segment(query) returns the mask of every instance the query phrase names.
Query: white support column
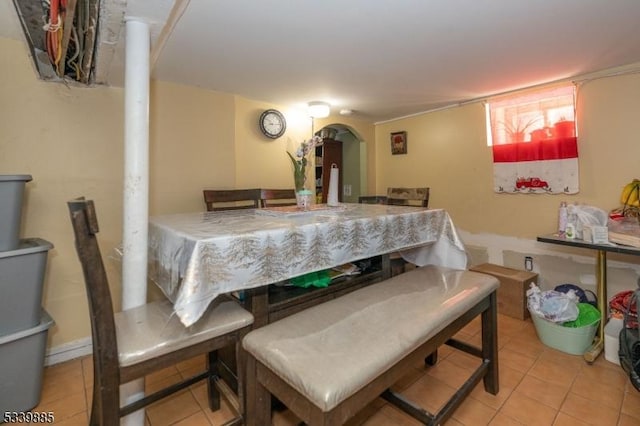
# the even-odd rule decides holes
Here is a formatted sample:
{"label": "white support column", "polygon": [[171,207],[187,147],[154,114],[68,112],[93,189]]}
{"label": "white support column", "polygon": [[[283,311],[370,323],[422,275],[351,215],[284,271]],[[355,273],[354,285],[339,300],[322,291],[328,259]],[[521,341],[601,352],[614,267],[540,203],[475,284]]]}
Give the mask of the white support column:
{"label": "white support column", "polygon": [[146,303],[147,256],[149,169],[149,61],[150,36],[148,24],[139,20],[127,19],[126,24],[125,100],[125,105],[124,194],[123,249],[124,253],[123,266],[123,292],[122,297],[123,309],[128,309]]}
{"label": "white support column", "polygon": [[[123,233],[122,308],[129,309],[146,303],[147,273],[148,216],[149,183],[149,126],[150,32],[148,23],[136,18],[126,18],[125,92],[124,125],[125,129],[124,166]],[[121,387],[121,404],[137,400],[144,396],[144,380],[140,379]],[[144,425],[144,410],[140,410],[122,419],[121,424],[132,425]]]}

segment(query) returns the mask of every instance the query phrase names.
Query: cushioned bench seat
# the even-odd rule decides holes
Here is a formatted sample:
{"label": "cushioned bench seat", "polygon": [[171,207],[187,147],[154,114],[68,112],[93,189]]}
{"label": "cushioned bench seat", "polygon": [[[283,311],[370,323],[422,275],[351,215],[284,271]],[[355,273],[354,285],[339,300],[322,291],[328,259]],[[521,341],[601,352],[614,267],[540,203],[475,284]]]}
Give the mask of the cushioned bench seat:
{"label": "cushioned bench seat", "polygon": [[476,383],[489,372],[491,376],[490,391],[497,391],[495,291],[500,283],[493,277],[479,273],[427,266],[394,277],[309,309],[251,332],[242,341],[248,354],[247,387],[247,424],[263,424],[269,391],[309,424],[340,424],[382,393],[404,373],[403,361],[411,362],[429,355],[479,313],[483,313],[483,348],[470,351],[488,360],[475,379]]}

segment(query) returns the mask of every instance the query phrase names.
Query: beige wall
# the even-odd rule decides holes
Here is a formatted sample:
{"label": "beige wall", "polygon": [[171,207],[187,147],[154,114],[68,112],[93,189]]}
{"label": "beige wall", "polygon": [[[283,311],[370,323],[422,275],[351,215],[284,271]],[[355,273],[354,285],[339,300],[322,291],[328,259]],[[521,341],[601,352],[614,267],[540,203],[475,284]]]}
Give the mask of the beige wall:
{"label": "beige wall", "polygon": [[[519,269],[524,269],[524,256],[533,258],[533,271],[539,274],[538,284],[544,289],[550,289],[561,283],[572,283],[596,292],[595,250],[572,248],[537,242],[536,236],[554,232],[557,225],[557,209],[561,200],[592,205],[608,211],[619,206],[619,195],[624,184],[640,175],[640,145],[638,138],[640,127],[640,74],[634,73],[613,77],[594,79],[579,85],[577,103],[579,141],[580,193],[571,196],[555,195],[496,194],[492,190],[492,153],[486,142],[483,106],[479,103],[444,110],[382,124],[376,125],[376,193],[384,194],[388,186],[427,186],[431,188],[430,207],[447,209],[467,245],[471,264],[489,262]],[[640,272],[640,257],[609,253],[608,258],[607,301],[618,292],[635,288]],[[408,131],[408,154],[391,156],[389,134],[398,131]]]}
{"label": "beige wall", "polygon": [[[640,120],[640,74],[598,79],[581,86],[578,101],[581,192],[576,196],[518,195],[493,194],[491,153],[485,141],[483,108],[479,103],[377,125],[352,117],[333,116],[315,121],[315,130],[336,123],[347,126],[367,147],[367,194],[383,194],[388,186],[430,186],[432,207],[446,208],[470,241],[483,250],[498,239],[534,241],[536,235],[554,231],[557,207],[560,199],[589,203],[608,210],[617,206],[621,185],[638,175]],[[69,344],[90,335],[83,281],[74,248],[65,201],[82,194],[96,200],[101,227],[100,240],[117,304],[120,295],[119,268],[111,253],[121,240],[122,220],[123,90],[116,88],[79,88],[38,81],[23,42],[0,38],[0,174],[31,174],[35,180],[27,184],[21,236],[45,238],[56,246],[51,250],[44,285],[44,307],[57,322],[49,334],[49,347]],[[150,125],[150,214],[203,210],[202,187],[292,187],[292,172],[284,150],[292,150],[311,134],[310,120],[300,111],[253,101],[238,96],[154,81],[151,86]],[[289,128],[283,137],[272,141],[260,135],[257,123],[260,112],[273,106],[284,111]],[[408,131],[408,155],[390,155],[389,132]],[[518,248],[505,258],[517,262],[521,252]],[[554,251],[528,242],[525,248]]]}
{"label": "beige wall", "polygon": [[[561,200],[597,206],[608,211],[618,206],[621,187],[633,178],[640,176],[640,144],[637,139],[640,132],[640,74],[597,79],[579,85],[577,105],[579,141],[580,192],[575,195],[549,195],[497,194],[492,191],[492,153],[486,142],[483,105],[479,103],[444,110],[378,125],[376,129],[377,173],[377,193],[383,194],[388,186],[427,186],[431,188],[430,207],[447,209],[460,229],[473,233],[486,233],[532,239],[541,234],[553,232],[557,224],[557,209]],[[389,133],[396,131],[407,131],[408,155],[390,155]]]}
{"label": "beige wall", "polygon": [[[119,264],[113,250],[121,242],[122,224],[123,140],[123,89],[102,87],[82,88],[38,81],[23,43],[0,38],[0,47],[4,62],[0,71],[0,124],[0,174],[31,174],[34,180],[26,185],[21,236],[45,238],[56,246],[50,251],[44,286],[43,305],[57,323],[49,333],[50,344],[54,346],[87,337],[90,333],[83,281],[73,244],[72,234],[65,202],[82,194],[96,201],[101,229],[99,238],[114,292],[115,305],[119,306],[120,291]],[[206,186],[233,187],[235,183],[234,120],[235,96],[168,84],[155,82],[151,85],[150,126],[150,214],[199,210],[204,208],[201,189]]]}
{"label": "beige wall", "polygon": [[311,137],[311,121],[301,109],[274,107],[282,112],[285,117],[287,126],[285,134],[277,139],[271,139],[263,136],[259,128],[259,116],[266,108],[275,108],[271,105],[243,98],[236,97],[235,122],[236,136],[235,141],[236,167],[236,187],[241,188],[261,187],[266,188],[293,188],[293,171],[291,162],[285,151],[293,153],[302,141]]}
{"label": "beige wall", "polygon": [[[235,103],[235,97],[231,95],[155,81],[151,82],[150,99],[150,214],[184,212],[205,209],[201,189],[208,187],[234,188],[236,179],[236,154],[234,149],[235,129],[233,124]],[[119,146],[124,142],[121,134],[114,140]],[[119,107],[117,114],[122,116],[123,112]],[[122,161],[121,156],[117,156],[114,161]]]}
{"label": "beige wall", "polygon": [[123,132],[122,105],[122,90],[104,88],[80,89],[37,81],[27,50],[23,43],[0,38],[0,49],[3,53],[0,71],[0,174],[31,174],[34,178],[26,187],[21,237],[40,237],[53,243],[55,247],[49,254],[43,300],[44,306],[58,324],[49,333],[51,343],[55,344],[85,337],[89,334],[88,314],[83,282],[73,245],[72,233],[65,202],[80,195],[86,195],[96,200],[102,229],[101,240],[104,249],[114,247],[120,239],[122,199],[122,136]]}
{"label": "beige wall", "polygon": [[[39,237],[53,243],[55,248],[50,251],[44,285],[43,305],[57,323],[49,332],[49,347],[60,347],[87,338],[90,334],[84,284],[73,244],[72,233],[65,202],[82,194],[96,201],[101,229],[99,238],[117,308],[120,300],[120,265],[115,250],[121,240],[122,226],[123,138],[124,93],[122,89],[101,87],[83,88],[41,81],[36,76],[24,43],[0,37],[0,49],[3,53],[0,66],[0,174],[31,174],[34,180],[26,185],[21,237]],[[293,186],[291,164],[284,151],[294,151],[301,141],[311,136],[311,122],[303,109],[291,109],[250,100],[237,96],[152,80],[150,95],[150,214],[159,214],[203,210],[202,189],[206,187],[219,188],[264,187],[285,188]],[[258,125],[259,114],[266,108],[279,108],[287,117],[287,131],[283,137],[273,140],[261,136]],[[374,125],[363,121],[350,120],[350,126],[373,142]]]}
{"label": "beige wall", "polygon": [[[294,108],[280,107],[244,98],[237,96],[235,106],[235,149],[236,187],[289,188],[293,187],[293,172],[289,157],[286,155],[286,151],[294,153],[302,141],[310,138],[312,123],[304,108]],[[283,136],[275,140],[267,138],[260,132],[258,124],[260,115],[265,109],[276,107],[286,116],[287,130]],[[372,123],[360,120],[346,120],[342,117],[333,115],[323,119],[316,119],[314,126],[316,130],[327,125],[321,123],[336,123],[348,126],[355,132],[368,138],[367,143],[374,144],[374,127]],[[313,168],[309,167],[307,171],[309,184],[313,187]],[[373,167],[373,159],[364,167]]]}

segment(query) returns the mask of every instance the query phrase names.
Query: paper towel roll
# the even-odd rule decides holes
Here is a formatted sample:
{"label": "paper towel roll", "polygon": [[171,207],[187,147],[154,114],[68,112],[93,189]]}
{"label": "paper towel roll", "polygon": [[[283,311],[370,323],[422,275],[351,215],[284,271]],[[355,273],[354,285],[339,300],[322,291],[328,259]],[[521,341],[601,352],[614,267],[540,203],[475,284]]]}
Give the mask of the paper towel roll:
{"label": "paper towel roll", "polygon": [[339,203],[338,199],[339,171],[337,166],[334,162],[331,166],[330,175],[329,185],[327,197],[327,206],[337,206]]}

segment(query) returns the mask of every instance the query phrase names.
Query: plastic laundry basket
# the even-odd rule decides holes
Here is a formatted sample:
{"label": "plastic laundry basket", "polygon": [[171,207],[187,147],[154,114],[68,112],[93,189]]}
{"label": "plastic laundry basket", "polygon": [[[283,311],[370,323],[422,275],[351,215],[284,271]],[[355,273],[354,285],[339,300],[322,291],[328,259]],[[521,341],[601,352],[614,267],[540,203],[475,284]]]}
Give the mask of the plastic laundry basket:
{"label": "plastic laundry basket", "polygon": [[591,324],[576,328],[568,327],[552,322],[540,317],[535,313],[531,311],[531,316],[538,336],[545,345],[569,354],[578,355],[582,355],[591,345],[595,336],[600,321],[599,319]]}

